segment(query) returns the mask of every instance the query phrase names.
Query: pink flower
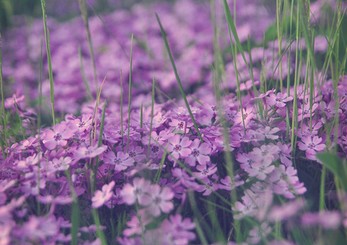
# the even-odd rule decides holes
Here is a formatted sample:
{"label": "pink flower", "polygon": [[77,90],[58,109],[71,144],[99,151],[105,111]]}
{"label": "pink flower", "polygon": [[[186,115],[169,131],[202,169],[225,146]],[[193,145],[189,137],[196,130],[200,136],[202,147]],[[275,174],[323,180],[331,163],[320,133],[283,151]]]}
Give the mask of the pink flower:
{"label": "pink flower", "polygon": [[173,199],[174,195],[174,193],[167,187],[160,188],[160,186],[158,185],[152,185],[150,189],[150,192],[151,202],[147,208],[147,209],[152,215],[156,217],[160,215],[161,212],[165,213],[169,213],[173,208],[173,204],[171,200]]}
{"label": "pink flower", "polygon": [[269,97],[266,97],[266,101],[269,106],[274,106],[278,108],[282,108],[285,107],[287,102],[291,101],[294,99],[290,96],[286,96],[288,95],[281,93],[277,93],[276,95],[273,93],[269,94]]}
{"label": "pink flower", "polygon": [[[307,104],[303,104],[298,110],[298,122],[299,122],[306,118],[310,118],[311,111],[309,102],[308,104],[307,102]],[[315,102],[312,106],[312,117],[315,113],[315,111],[318,107],[318,104],[316,103]]]}
{"label": "pink flower", "polygon": [[44,241],[49,239],[47,238],[57,235],[59,232],[59,227],[54,216],[49,216],[39,217],[31,216],[28,221],[24,224],[20,231],[20,235],[28,241],[37,241],[39,240]]}
{"label": "pink flower", "polygon": [[111,150],[104,155],[104,160],[106,164],[114,165],[115,166],[115,170],[118,172],[125,170],[129,167],[133,166],[135,161],[134,160],[134,159],[129,156],[129,154],[118,151],[117,153],[117,157]]}
{"label": "pink flower", "polygon": [[24,95],[18,96],[18,98],[16,94],[13,94],[12,97],[6,99],[4,103],[4,105],[6,109],[14,108],[19,106],[19,103],[23,102],[25,98]]}
{"label": "pink flower", "polygon": [[70,164],[72,161],[73,160],[69,157],[62,157],[58,159],[56,158],[51,161],[52,166],[54,167],[55,171],[63,171],[67,170],[70,166]]}
{"label": "pink flower", "polygon": [[99,190],[96,191],[92,199],[92,207],[94,208],[98,208],[105,204],[105,203],[111,199],[113,195],[113,191],[112,190],[115,185],[115,182],[113,181],[103,186],[101,191]]}
{"label": "pink flower", "polygon": [[63,147],[67,145],[67,141],[73,136],[75,132],[70,128],[68,127],[66,123],[58,124],[55,128],[45,131],[42,137],[42,141],[46,148],[50,150],[54,150],[57,146],[61,146]]}
{"label": "pink flower", "polygon": [[150,182],[142,178],[135,178],[133,181],[133,185],[129,184],[130,183],[125,184],[123,188],[120,193],[121,196],[123,200],[126,204],[131,205],[138,201],[140,205],[148,205],[151,201],[150,194],[148,193],[152,191]]}
{"label": "pink flower", "polygon": [[107,146],[104,145],[99,147],[97,146],[88,146],[90,147],[83,146],[77,149],[77,150],[75,153],[75,160],[77,160],[87,158],[93,158],[101,154],[105,151],[106,151],[107,147]]}
{"label": "pink flower", "polygon": [[317,136],[309,136],[301,138],[301,142],[298,142],[298,145],[299,149],[306,152],[306,156],[307,158],[312,160],[316,160],[315,156],[317,152],[320,152],[324,150],[326,146],[322,142],[322,138],[321,138]]}
{"label": "pink flower", "polygon": [[302,217],[301,221],[304,226],[313,226],[317,225],[322,227],[326,229],[334,229],[338,228],[341,223],[341,218],[342,218],[340,213],[336,211],[322,211],[318,213],[305,213]]}
{"label": "pink flower", "polygon": [[179,159],[180,157],[184,158],[190,155],[192,151],[190,148],[190,146],[192,143],[193,142],[188,139],[190,138],[184,137],[181,139],[182,138],[178,135],[172,136],[169,140],[167,148],[170,153],[171,151],[171,155],[174,159],[175,160]]}
{"label": "pink flower", "polygon": [[237,113],[235,119],[234,124],[239,124],[243,125],[243,122],[245,125],[249,125],[248,124],[255,116],[254,112],[252,107],[247,107],[246,109],[242,109],[242,112],[240,111]]}
{"label": "pink flower", "polygon": [[200,140],[199,139],[195,139],[191,145],[190,147],[191,151],[191,154],[184,160],[191,166],[195,166],[196,162],[197,162],[201,165],[205,166],[210,162],[210,158],[209,156],[211,153],[211,147],[206,143],[205,142],[200,144]]}

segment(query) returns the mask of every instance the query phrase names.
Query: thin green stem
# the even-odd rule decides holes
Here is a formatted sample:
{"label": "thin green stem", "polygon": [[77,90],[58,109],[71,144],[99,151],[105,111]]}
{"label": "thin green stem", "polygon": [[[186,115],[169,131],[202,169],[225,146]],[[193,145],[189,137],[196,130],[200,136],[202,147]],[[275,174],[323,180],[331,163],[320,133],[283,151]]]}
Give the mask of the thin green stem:
{"label": "thin green stem", "polygon": [[50,94],[51,106],[51,110],[52,116],[53,124],[54,126],[56,122],[55,119],[55,108],[54,89],[54,82],[53,73],[52,62],[50,44],[50,40],[49,31],[47,25],[46,5],[46,1],[45,0],[41,0],[42,13],[43,19],[44,30],[46,46],[47,58],[48,63],[48,67],[50,86]]}
{"label": "thin green stem", "polygon": [[203,142],[203,139],[199,129],[196,121],[190,107],[185,93],[175,64],[170,47],[167,39],[167,35],[163,27],[159,17],[157,13],[156,14],[157,21],[160,27],[161,33],[164,40],[165,46],[167,51],[169,55],[170,60],[175,74],[176,79],[178,83],[181,94],[184,101],[187,109],[194,125],[194,127],[199,137],[201,142]]}

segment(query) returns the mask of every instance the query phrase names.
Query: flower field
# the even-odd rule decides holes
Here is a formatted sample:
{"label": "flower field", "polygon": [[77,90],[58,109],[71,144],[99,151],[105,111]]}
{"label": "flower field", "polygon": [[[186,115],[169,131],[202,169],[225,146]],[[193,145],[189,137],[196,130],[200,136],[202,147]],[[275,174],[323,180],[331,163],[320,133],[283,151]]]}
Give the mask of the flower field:
{"label": "flower field", "polygon": [[[10,18],[11,25],[0,31],[0,83],[1,87],[0,130],[0,245],[15,244],[119,244],[126,245],[243,244],[297,245],[304,244],[347,244],[347,14],[347,3],[339,0],[239,0],[186,0],[134,3],[111,0],[78,1],[55,4],[41,0],[36,7],[40,14],[21,13]],[[0,0],[0,14],[5,8],[7,0]]]}

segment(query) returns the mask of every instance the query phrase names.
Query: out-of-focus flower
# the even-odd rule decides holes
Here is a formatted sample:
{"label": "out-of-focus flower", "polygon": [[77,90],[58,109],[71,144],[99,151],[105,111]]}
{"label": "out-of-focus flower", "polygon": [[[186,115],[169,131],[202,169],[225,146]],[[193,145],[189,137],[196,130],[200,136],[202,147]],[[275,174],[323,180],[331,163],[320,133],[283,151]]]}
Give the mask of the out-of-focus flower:
{"label": "out-of-focus flower", "polygon": [[94,208],[98,208],[105,204],[106,202],[110,200],[113,195],[113,191],[112,191],[115,185],[115,182],[113,181],[103,186],[101,191],[99,190],[96,191],[92,199],[92,207]]}

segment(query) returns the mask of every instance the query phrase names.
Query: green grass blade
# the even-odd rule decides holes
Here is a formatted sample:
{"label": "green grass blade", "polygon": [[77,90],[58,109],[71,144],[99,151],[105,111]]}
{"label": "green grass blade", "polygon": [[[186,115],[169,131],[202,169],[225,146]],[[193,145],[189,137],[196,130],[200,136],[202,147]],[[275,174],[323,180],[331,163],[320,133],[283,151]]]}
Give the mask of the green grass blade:
{"label": "green grass blade", "polygon": [[54,82],[53,73],[52,62],[50,44],[50,40],[49,31],[47,25],[46,5],[46,1],[45,0],[41,0],[42,13],[43,19],[44,30],[46,46],[47,58],[48,63],[48,67],[50,86],[50,93],[51,107],[53,124],[54,126],[56,122],[55,119],[55,108],[54,89]]}
{"label": "green grass blade", "polygon": [[175,74],[176,79],[178,83],[180,91],[188,111],[191,118],[193,122],[195,130],[196,130],[201,142],[203,141],[203,139],[199,129],[196,121],[190,107],[185,93],[175,64],[171,50],[168,42],[167,35],[163,27],[159,17],[157,13],[154,15],[156,15],[157,21],[160,27],[161,32],[165,45],[167,51],[169,55],[170,60]]}
{"label": "green grass blade", "polygon": [[130,141],[130,125],[131,109],[132,91],[133,82],[132,77],[133,53],[133,43],[134,37],[132,34],[131,39],[130,56],[130,62],[129,75],[129,79],[128,96],[128,117],[127,134],[127,144],[126,149],[128,152],[128,149]]}
{"label": "green grass blade", "polygon": [[151,115],[150,122],[149,137],[147,153],[147,158],[148,160],[150,156],[151,146],[151,136],[153,129],[153,125],[154,111],[155,95],[155,79],[153,79],[152,84],[151,105]]}
{"label": "green grass blade", "polygon": [[96,64],[95,60],[94,49],[91,34],[89,26],[88,13],[86,4],[86,0],[78,0],[79,5],[85,28],[87,34],[87,38],[89,50],[91,57],[92,62],[94,79],[95,85],[97,85],[97,77]]}
{"label": "green grass blade", "polygon": [[0,117],[2,126],[1,124],[3,130],[1,130],[1,138],[0,140],[2,152],[3,155],[6,156],[5,149],[6,142],[7,136],[6,134],[7,130],[7,124],[5,108],[4,103],[5,100],[4,95],[3,77],[2,70],[2,41],[1,32],[0,35],[0,80],[1,106],[1,115],[0,113],[1,119]]}
{"label": "green grass blade", "polygon": [[85,86],[87,94],[87,98],[89,101],[93,100],[93,97],[90,89],[89,82],[87,80],[85,73],[83,61],[81,50],[81,48],[79,48],[78,52],[80,63],[80,69],[82,77],[82,80]]}

